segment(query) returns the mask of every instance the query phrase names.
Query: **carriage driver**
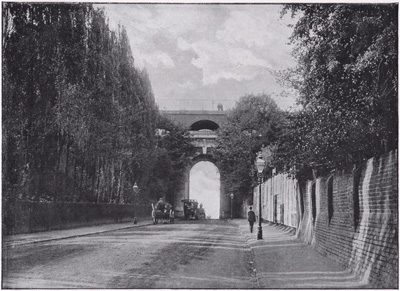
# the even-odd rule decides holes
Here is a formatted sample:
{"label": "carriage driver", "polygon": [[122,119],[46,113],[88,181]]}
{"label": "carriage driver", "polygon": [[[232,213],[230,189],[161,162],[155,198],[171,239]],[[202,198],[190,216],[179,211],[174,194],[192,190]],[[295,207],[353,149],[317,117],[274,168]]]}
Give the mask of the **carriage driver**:
{"label": "carriage driver", "polygon": [[160,198],[158,202],[156,203],[155,207],[156,213],[160,216],[162,216],[164,212],[165,208],[165,205],[163,201],[163,198]]}

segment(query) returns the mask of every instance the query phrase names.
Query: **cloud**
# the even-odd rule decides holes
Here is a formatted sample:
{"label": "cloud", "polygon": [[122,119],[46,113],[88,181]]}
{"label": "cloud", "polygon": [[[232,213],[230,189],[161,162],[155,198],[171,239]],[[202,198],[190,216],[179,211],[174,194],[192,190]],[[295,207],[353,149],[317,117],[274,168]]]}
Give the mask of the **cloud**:
{"label": "cloud", "polygon": [[266,22],[259,18],[248,14],[247,11],[232,11],[229,18],[225,21],[221,29],[216,32],[216,37],[220,40],[232,44],[237,44],[242,43],[250,47],[254,46],[258,46],[260,47],[264,45],[268,39],[269,34],[266,26]]}
{"label": "cloud", "polygon": [[196,88],[197,84],[196,84],[190,80],[186,80],[182,82],[179,82],[177,85],[177,86],[185,90],[186,89],[192,89]]}
{"label": "cloud", "polygon": [[221,79],[233,79],[238,81],[245,80],[251,80],[266,69],[271,67],[270,63],[265,59],[254,55],[252,51],[244,47],[231,46],[218,42],[212,42],[208,40],[201,40],[191,44],[180,38],[178,41],[178,47],[183,50],[191,50],[195,52],[197,57],[193,59],[191,63],[202,70],[202,80],[204,85],[211,85],[216,83]]}
{"label": "cloud", "polygon": [[212,98],[236,100],[244,94],[278,91],[279,87],[268,70],[286,68],[295,64],[290,56],[290,46],[286,45],[291,32],[285,24],[291,21],[279,19],[280,5],[239,5],[227,4],[209,5],[187,4],[97,4],[106,7],[106,12],[114,26],[119,22],[126,27],[136,65],[140,67],[145,66],[149,74],[156,100],[165,98],[186,99],[190,98],[197,99]]}
{"label": "cloud", "polygon": [[190,50],[196,53],[197,57],[191,61],[193,65],[202,70],[202,81],[205,86],[216,84],[223,79],[230,79],[238,81],[247,80],[251,80],[261,74],[265,74],[265,70],[270,69],[286,67],[290,65],[290,59],[288,56],[290,52],[290,48],[285,46],[285,42],[289,34],[286,26],[279,22],[279,12],[280,6],[226,6],[227,13],[225,18],[219,27],[208,27],[209,33],[207,38],[193,38],[190,40],[183,37],[178,37],[178,48],[182,50]]}
{"label": "cloud", "polygon": [[175,64],[171,57],[166,53],[164,52],[158,52],[160,51],[149,54],[140,54],[141,59],[146,63],[152,65],[150,66],[156,67],[163,66],[167,68],[174,68]]}

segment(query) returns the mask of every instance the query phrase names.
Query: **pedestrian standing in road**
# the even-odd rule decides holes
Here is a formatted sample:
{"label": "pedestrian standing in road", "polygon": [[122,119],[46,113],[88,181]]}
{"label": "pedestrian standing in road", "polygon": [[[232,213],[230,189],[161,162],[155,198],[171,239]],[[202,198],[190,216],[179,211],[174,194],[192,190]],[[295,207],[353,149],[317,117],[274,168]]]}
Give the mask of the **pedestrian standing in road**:
{"label": "pedestrian standing in road", "polygon": [[252,207],[250,207],[250,209],[248,213],[248,219],[250,227],[250,231],[252,234],[253,230],[253,226],[255,221],[256,221],[256,217],[254,211],[253,212]]}

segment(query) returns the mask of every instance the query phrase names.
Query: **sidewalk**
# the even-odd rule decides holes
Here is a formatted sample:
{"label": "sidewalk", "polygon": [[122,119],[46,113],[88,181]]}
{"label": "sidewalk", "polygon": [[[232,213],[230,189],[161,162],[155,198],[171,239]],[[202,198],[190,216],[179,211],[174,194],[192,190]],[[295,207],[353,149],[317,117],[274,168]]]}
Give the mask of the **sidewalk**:
{"label": "sidewalk", "polygon": [[253,233],[250,233],[248,222],[244,219],[235,219],[231,221],[239,226],[240,230],[246,238],[246,241],[251,250],[257,279],[259,288],[271,288],[276,289],[280,288],[291,289],[344,289],[348,288],[353,289],[369,288],[366,283],[362,282],[353,275],[351,271],[342,267],[336,262],[321,255],[311,246],[304,243],[297,239],[293,231],[287,227],[280,226],[267,223],[262,223],[263,237],[262,241],[257,239],[258,224],[254,226]]}
{"label": "sidewalk", "polygon": [[41,232],[21,234],[3,236],[3,246],[15,246],[34,243],[57,240],[73,237],[77,237],[91,234],[100,233],[122,229],[143,226],[152,224],[151,219],[147,218],[148,219],[139,220],[137,224],[132,223],[134,222],[129,222],[106,224],[83,227],[60,230],[56,230]]}

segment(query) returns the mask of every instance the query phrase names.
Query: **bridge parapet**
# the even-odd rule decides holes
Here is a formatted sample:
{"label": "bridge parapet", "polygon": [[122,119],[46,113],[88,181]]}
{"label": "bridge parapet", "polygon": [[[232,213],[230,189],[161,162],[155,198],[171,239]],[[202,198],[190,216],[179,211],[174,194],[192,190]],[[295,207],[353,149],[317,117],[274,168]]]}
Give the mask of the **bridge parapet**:
{"label": "bridge parapet", "polygon": [[226,111],[214,110],[161,110],[159,111],[163,114],[170,115],[212,115],[220,115],[224,116],[228,113]]}
{"label": "bridge parapet", "polygon": [[206,110],[225,110],[233,108],[237,102],[234,100],[226,100],[204,99],[177,99],[169,98],[167,99],[157,99],[156,101],[160,109],[165,110],[199,110],[197,109]]}
{"label": "bridge parapet", "polygon": [[213,131],[189,131],[190,135],[190,138],[195,139],[215,139],[217,138],[217,134]]}
{"label": "bridge parapet", "polygon": [[[188,129],[189,129],[196,123],[207,121],[208,123],[209,126],[211,121],[216,127],[208,129],[215,129],[221,126],[227,119],[227,111],[209,110],[168,110],[159,112],[174,122],[180,124]],[[202,128],[207,128],[206,126]]]}

